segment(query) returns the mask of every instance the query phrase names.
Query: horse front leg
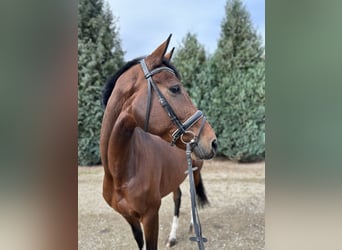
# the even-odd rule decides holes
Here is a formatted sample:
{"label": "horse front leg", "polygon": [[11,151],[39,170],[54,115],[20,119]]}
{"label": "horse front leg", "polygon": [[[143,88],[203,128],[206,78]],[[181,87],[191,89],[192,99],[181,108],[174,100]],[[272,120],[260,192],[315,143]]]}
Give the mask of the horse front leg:
{"label": "horse front leg", "polygon": [[138,246],[139,250],[142,250],[143,248],[144,243],[143,234],[141,227],[140,222],[137,218],[133,217],[129,217],[125,216],[124,217],[130,225],[131,227],[132,232]]}
{"label": "horse front leg", "polygon": [[147,214],[143,216],[142,221],[145,236],[146,250],[157,250],[158,248],[158,242],[159,220],[158,209],[153,209],[147,212]]}
{"label": "horse front leg", "polygon": [[180,189],[178,186],[178,189],[174,192],[173,193],[173,198],[175,207],[174,208],[174,213],[171,230],[170,234],[168,238],[166,246],[169,247],[171,247],[175,245],[176,243],[176,231],[178,227],[179,214],[181,202],[181,196],[182,194]]}

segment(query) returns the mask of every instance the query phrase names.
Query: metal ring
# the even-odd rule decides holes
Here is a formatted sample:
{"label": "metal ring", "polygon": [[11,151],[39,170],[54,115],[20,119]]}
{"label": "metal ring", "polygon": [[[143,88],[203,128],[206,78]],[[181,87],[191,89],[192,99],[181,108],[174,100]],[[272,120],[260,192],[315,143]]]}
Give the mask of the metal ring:
{"label": "metal ring", "polygon": [[[195,136],[194,132],[193,132],[189,130],[187,131],[186,131],[181,135],[180,139],[182,142],[182,143],[186,144],[191,142],[194,138],[195,139],[196,136]],[[183,140],[183,135],[185,135],[186,134],[192,134],[193,136],[193,138],[192,138],[187,142]]]}

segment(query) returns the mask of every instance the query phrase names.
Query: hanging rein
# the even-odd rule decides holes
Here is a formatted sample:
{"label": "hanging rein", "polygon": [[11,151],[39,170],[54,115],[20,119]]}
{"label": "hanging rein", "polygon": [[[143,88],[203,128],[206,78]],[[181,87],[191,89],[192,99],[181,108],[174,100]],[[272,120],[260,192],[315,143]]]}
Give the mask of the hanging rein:
{"label": "hanging rein", "polygon": [[[179,120],[172,108],[153,80],[152,76],[162,71],[167,71],[173,74],[175,74],[174,70],[168,67],[163,66],[149,71],[146,64],[145,59],[141,59],[140,63],[146,78],[148,82],[148,97],[146,113],[146,117],[144,126],[144,130],[148,132],[148,127],[151,108],[152,92],[152,87],[156,94],[158,98],[161,105],[165,110],[172,122],[174,122],[177,128],[172,134],[172,138],[171,145],[173,146],[179,138],[186,146],[186,154],[188,169],[185,173],[189,175],[190,190],[192,215],[194,227],[196,235],[195,237],[190,237],[190,241],[197,241],[199,250],[204,250],[204,242],[207,242],[207,239],[202,237],[202,232],[197,209],[196,202],[196,192],[195,188],[193,172],[197,169],[192,167],[192,163],[191,154],[193,149],[197,144],[206,121],[206,117],[204,116],[202,111],[198,110],[183,123]],[[202,118],[201,126],[197,135],[196,135],[191,131],[189,130],[195,123],[201,119]],[[187,141],[184,140],[183,136],[187,134],[193,135],[191,139]]]}

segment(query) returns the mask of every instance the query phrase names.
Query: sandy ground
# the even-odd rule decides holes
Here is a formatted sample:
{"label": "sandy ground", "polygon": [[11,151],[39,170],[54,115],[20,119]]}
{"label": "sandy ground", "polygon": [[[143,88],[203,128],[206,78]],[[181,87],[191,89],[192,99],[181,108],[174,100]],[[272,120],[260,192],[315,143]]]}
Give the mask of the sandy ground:
{"label": "sandy ground", "polygon": [[[202,177],[211,206],[198,210],[202,227],[203,236],[209,240],[204,247],[209,250],[227,249],[236,250],[253,250],[264,249],[265,239],[264,233],[265,229],[265,163],[247,164],[239,164],[222,160],[217,159],[206,161],[202,170]],[[107,249],[126,250],[138,248],[127,222],[116,212],[106,204],[102,197],[102,183],[103,171],[102,167],[79,167],[78,174],[78,233],[79,237],[78,244],[80,250]],[[177,233],[177,244],[171,249],[187,250],[198,249],[196,243],[189,241],[189,233],[190,211],[189,182],[187,178],[181,186],[183,194],[179,225]],[[174,206],[171,193],[163,199],[159,214],[160,219],[159,236],[159,249],[166,249],[165,245],[171,226]]]}

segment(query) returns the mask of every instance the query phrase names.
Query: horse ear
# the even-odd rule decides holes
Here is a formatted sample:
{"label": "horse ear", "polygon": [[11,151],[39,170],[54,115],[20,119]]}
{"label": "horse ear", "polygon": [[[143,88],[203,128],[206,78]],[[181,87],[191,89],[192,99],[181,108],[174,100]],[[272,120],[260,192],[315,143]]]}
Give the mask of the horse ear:
{"label": "horse ear", "polygon": [[172,57],[175,47],[173,47],[169,53],[168,53],[164,56],[166,60],[170,61]]}
{"label": "horse ear", "polygon": [[166,41],[165,41],[154,51],[150,55],[146,57],[146,63],[148,66],[150,70],[161,64],[164,56],[167,50],[172,34],[170,34]]}

